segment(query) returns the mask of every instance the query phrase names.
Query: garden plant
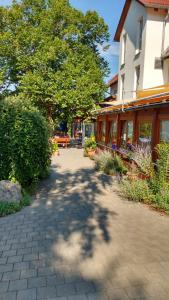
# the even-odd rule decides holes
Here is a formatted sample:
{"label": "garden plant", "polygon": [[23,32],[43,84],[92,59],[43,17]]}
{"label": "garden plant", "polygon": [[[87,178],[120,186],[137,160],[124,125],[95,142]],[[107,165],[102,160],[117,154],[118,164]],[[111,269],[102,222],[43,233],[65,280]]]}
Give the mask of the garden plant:
{"label": "garden plant", "polygon": [[[147,179],[143,180],[139,178],[135,181],[127,179],[123,180],[122,185],[122,191],[125,197],[127,197],[129,200],[138,201],[146,203],[151,203],[154,207],[162,209],[169,212],[169,143],[162,143],[156,146],[156,150],[158,158],[156,162],[152,163],[149,159],[146,163],[145,157],[141,151],[137,152],[136,155],[138,164],[148,177]],[[145,167],[147,164],[147,168]],[[149,152],[148,154],[149,158]]]}

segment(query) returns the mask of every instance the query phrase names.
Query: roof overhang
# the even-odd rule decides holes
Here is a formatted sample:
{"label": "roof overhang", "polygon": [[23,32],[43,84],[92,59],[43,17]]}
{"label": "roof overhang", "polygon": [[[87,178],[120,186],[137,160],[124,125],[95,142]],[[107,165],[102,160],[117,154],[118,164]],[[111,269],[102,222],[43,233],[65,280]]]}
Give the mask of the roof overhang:
{"label": "roof overhang", "polygon": [[121,103],[117,102],[117,104],[112,105],[112,106],[95,111],[95,115],[100,115],[110,113],[115,113],[124,112],[130,110],[134,110],[141,109],[145,107],[150,107],[158,105],[158,106],[166,104],[166,103],[169,104],[169,85],[165,85],[165,86],[156,87],[152,89],[150,89],[144,90],[139,92],[138,96],[142,97],[137,99],[131,100],[121,101]]}
{"label": "roof overhang", "polygon": [[[120,40],[120,36],[123,29],[124,24],[129,10],[132,2],[132,0],[126,0],[121,16],[118,24],[114,38],[114,41],[119,42]],[[138,3],[146,7],[164,9],[168,9],[169,7],[169,0],[150,0],[136,0]]]}

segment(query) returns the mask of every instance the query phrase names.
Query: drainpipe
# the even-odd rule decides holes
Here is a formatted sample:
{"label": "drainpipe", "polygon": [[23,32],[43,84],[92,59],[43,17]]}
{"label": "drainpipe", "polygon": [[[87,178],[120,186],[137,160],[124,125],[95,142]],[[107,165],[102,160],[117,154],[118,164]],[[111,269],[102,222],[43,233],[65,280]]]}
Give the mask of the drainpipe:
{"label": "drainpipe", "polygon": [[164,20],[163,24],[163,28],[162,41],[161,58],[162,57],[164,52],[165,38],[166,25],[169,18],[169,9],[168,7],[168,12]]}

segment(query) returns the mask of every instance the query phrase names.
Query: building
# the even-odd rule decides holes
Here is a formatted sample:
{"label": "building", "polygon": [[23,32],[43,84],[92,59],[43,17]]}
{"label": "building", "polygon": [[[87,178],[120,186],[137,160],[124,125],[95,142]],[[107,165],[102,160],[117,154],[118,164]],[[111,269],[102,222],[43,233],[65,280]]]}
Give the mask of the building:
{"label": "building", "polygon": [[118,99],[132,99],[136,97],[136,91],[162,85],[169,82],[169,57],[166,52],[169,45],[169,0],[127,0],[124,7],[114,38],[115,42],[120,42],[119,80],[118,91]]}
{"label": "building", "polygon": [[139,144],[143,146],[151,144],[152,148],[161,141],[169,141],[169,0],[126,0],[118,26],[115,35],[114,40],[120,43],[120,51],[118,80],[117,97],[110,106],[97,111],[97,141],[100,146],[111,148],[129,148],[134,144]]}
{"label": "building", "polygon": [[118,83],[118,74],[117,74],[110,80],[109,81],[107,85],[108,89],[107,95],[108,93],[108,95],[104,100],[104,102],[99,103],[99,106],[102,107],[106,107],[110,106],[115,102],[113,101],[117,100]]}

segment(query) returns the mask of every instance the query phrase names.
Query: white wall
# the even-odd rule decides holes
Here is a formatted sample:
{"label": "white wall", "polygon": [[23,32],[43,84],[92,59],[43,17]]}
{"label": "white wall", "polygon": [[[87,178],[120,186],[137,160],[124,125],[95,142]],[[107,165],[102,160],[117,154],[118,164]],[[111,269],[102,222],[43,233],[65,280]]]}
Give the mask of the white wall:
{"label": "white wall", "polygon": [[[144,74],[143,87],[144,89],[149,88],[155,86],[162,85],[165,83],[164,76],[163,68],[159,69],[155,69],[155,58],[160,58],[162,53],[162,48],[163,28],[163,24],[165,16],[164,12],[162,11],[155,12],[154,9],[148,9],[148,14],[146,30],[145,56],[144,65]],[[165,49],[169,44],[169,24],[167,23],[165,35]]]}
{"label": "white wall", "polygon": [[[125,91],[125,95],[124,98],[127,99],[131,99],[136,96],[135,95],[134,91],[135,73],[135,69],[139,64],[141,68],[140,79],[140,88],[142,88],[143,82],[143,67],[145,42],[146,28],[147,13],[145,7],[139,4],[137,1],[133,0],[133,2],[130,7],[124,26],[121,36],[120,43],[120,54],[119,75],[118,98],[120,100],[121,76],[123,74],[125,74],[125,83],[124,87]],[[144,24],[143,29],[142,50],[139,55],[136,55],[136,50],[138,30],[138,21],[142,16],[143,18],[143,22]],[[125,64],[123,68],[121,68],[122,45],[122,38],[125,33],[127,33],[126,54]]]}
{"label": "white wall", "polygon": [[169,84],[169,59],[166,59],[164,62],[164,70],[163,68],[164,72],[163,70],[164,80],[165,84]]}
{"label": "white wall", "polygon": [[[134,88],[135,84],[135,68],[140,64],[140,84],[139,89],[144,89],[165,84],[168,83],[167,75],[168,66],[168,62],[165,62],[164,69],[155,69],[155,57],[160,58],[162,49],[163,23],[166,13],[164,10],[160,10],[156,11],[152,8],[146,8],[135,0],[133,0],[128,13],[121,36],[120,43],[120,52],[119,75],[118,98],[120,100],[121,79],[121,75],[125,74],[125,95],[124,99],[129,99],[135,98]],[[143,17],[144,24],[142,42],[142,49],[139,55],[136,55],[136,50],[138,30],[138,20]],[[121,67],[122,45],[122,38],[125,33],[127,33],[126,56],[126,60],[125,64],[123,68]],[[166,49],[169,45],[169,20],[168,20],[165,31],[165,39],[164,48]]]}

